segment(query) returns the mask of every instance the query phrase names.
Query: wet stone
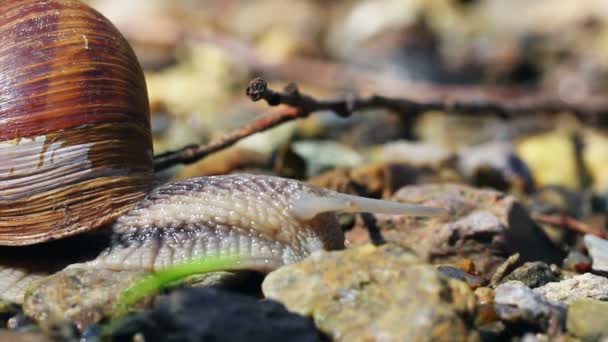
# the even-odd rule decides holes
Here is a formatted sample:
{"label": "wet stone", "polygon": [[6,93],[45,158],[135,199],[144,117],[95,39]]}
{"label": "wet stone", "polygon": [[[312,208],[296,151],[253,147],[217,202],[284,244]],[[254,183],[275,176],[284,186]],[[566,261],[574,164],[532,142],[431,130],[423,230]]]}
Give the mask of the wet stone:
{"label": "wet stone", "polygon": [[300,263],[286,266],[272,272],[265,279],[262,286],[265,296],[284,303],[289,310],[313,318],[319,329],[336,341],[369,340],[402,340],[430,341],[450,339],[464,341],[478,339],[477,333],[471,329],[475,308],[475,299],[468,285],[461,281],[444,276],[433,266],[427,264],[406,248],[393,244],[387,244],[380,247],[366,245],[341,251],[315,253]]}
{"label": "wet stone", "polygon": [[157,306],[153,309],[124,319],[111,334],[112,341],[134,341],[134,336],[139,335],[147,341],[169,340],[178,341],[289,341],[304,342],[323,341],[324,337],[316,328],[310,319],[287,311],[283,305],[271,300],[260,300],[256,298],[212,288],[195,288],[175,291],[160,300]]}
{"label": "wet stone", "polygon": [[533,290],[536,292],[543,295],[550,300],[559,301],[569,304],[578,299],[592,299],[602,301],[608,301],[608,278],[588,273],[579,275],[557,282],[552,282]]}

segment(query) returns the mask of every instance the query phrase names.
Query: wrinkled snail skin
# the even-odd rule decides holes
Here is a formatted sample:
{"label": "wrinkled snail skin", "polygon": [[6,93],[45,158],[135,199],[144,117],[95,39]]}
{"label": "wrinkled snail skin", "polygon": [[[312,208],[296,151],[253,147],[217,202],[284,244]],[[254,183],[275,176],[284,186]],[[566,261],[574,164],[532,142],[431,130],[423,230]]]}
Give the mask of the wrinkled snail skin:
{"label": "wrinkled snail skin", "polygon": [[343,247],[343,236],[333,215],[327,213],[312,221],[299,221],[289,213],[290,202],[303,191],[313,191],[302,183],[273,177],[242,175],[194,178],[165,185],[155,190],[134,209],[118,219],[113,228],[113,235],[110,248],[87,266],[119,269],[145,269],[153,271],[213,255],[238,255],[248,260],[256,260],[257,265],[242,265],[248,267],[275,268],[282,264],[297,261],[312,250],[323,248],[334,249]]}
{"label": "wrinkled snail skin", "polygon": [[336,211],[377,211],[396,214],[411,214],[425,216],[441,214],[441,209],[418,206],[346,195],[315,187],[299,181],[269,176],[239,174],[235,175],[193,178],[164,185],[154,191],[134,209],[118,219],[113,228],[113,236],[109,248],[86,266],[111,268],[116,270],[141,269],[153,271],[214,255],[237,255],[243,260],[241,266],[248,269],[269,270],[301,260],[315,251],[344,249],[344,236],[335,215]]}
{"label": "wrinkled snail skin", "polygon": [[145,196],[153,183],[152,143],[147,94],[143,73],[129,44],[111,23],[96,11],[76,0],[1,0],[0,8],[0,245],[28,245],[66,237],[97,228],[113,221]]}

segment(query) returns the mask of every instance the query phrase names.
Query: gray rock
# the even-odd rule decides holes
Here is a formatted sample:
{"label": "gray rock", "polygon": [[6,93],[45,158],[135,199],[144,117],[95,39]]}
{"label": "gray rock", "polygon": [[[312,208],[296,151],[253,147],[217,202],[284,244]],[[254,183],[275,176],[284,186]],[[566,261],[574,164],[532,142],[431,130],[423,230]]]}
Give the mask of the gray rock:
{"label": "gray rock", "polygon": [[576,336],[587,339],[595,339],[608,336],[608,303],[604,302],[586,299],[582,299],[572,302],[568,309],[567,328],[568,332]]}
{"label": "gray rock", "polygon": [[523,342],[545,342],[558,341],[567,342],[571,340],[565,338],[557,339],[553,336],[547,335],[549,334],[533,333],[527,333],[522,336],[520,341]]}
{"label": "gray rock", "polygon": [[437,167],[442,164],[447,164],[455,157],[454,154],[447,149],[439,145],[399,140],[401,141],[395,141],[384,144],[382,148],[382,159],[386,161],[404,163],[416,167]]}
{"label": "gray rock", "polygon": [[584,238],[584,243],[591,257],[592,261],[592,269],[598,271],[608,271],[608,240],[597,237],[593,235],[587,234]]}
{"label": "gray rock", "polygon": [[323,337],[310,319],[287,311],[283,305],[270,300],[260,300],[244,295],[212,288],[180,289],[160,299],[154,309],[131,316],[115,324],[115,328],[111,335],[111,341],[134,341],[137,335],[143,336],[146,341],[282,341],[313,342],[322,341]]}
{"label": "gray rock", "polygon": [[353,149],[347,146],[331,141],[300,141],[293,144],[293,149],[295,153],[304,159],[307,165],[307,175],[310,177],[318,174],[323,171],[340,167],[345,168],[350,168],[358,166],[363,163],[363,157]]}
{"label": "gray rock", "polygon": [[[127,270],[119,271],[102,268],[92,268],[82,267],[82,264],[76,264],[63,270],[36,282],[27,293],[23,305],[23,309],[26,314],[31,317],[40,325],[46,327],[63,322],[73,322],[81,331],[92,324],[97,323],[115,313],[115,305],[120,294],[135,282],[148,274],[146,271]],[[180,285],[195,287],[205,287],[214,286],[230,288],[236,287],[243,281],[249,279],[251,273],[243,272],[213,272],[192,276],[180,281]],[[142,301],[143,305],[148,301]]]}
{"label": "gray rock", "polygon": [[499,317],[504,321],[511,323],[523,323],[538,326],[543,330],[547,329],[551,320],[556,320],[564,325],[566,314],[566,305],[548,300],[542,294],[536,293],[519,281],[510,281],[498,286],[495,290],[495,295],[494,300],[496,304],[496,311]]}
{"label": "gray rock", "polygon": [[474,313],[475,299],[468,285],[461,281],[442,276],[434,266],[426,264],[407,249],[396,245],[388,244],[381,247],[367,245],[342,251],[317,253],[297,264],[283,267],[269,274],[262,284],[264,294],[269,298],[282,302],[290,310],[313,318],[318,328],[336,341],[349,341],[380,340],[393,341],[478,340],[478,335],[471,328]]}
{"label": "gray rock", "polygon": [[472,183],[478,186],[491,187],[503,190],[507,190],[511,184],[521,183],[525,188],[531,188],[534,183],[532,174],[526,163],[518,156],[512,142],[505,140],[500,141],[493,141],[464,149],[458,153],[458,168]]}
{"label": "gray rock", "polygon": [[535,292],[542,295],[551,300],[563,302],[567,304],[579,299],[593,299],[603,301],[608,301],[608,278],[588,273],[575,276],[571,278],[556,282],[549,283],[541,287],[534,289]]}
{"label": "gray rock", "polygon": [[24,312],[42,326],[47,327],[67,321],[72,322],[81,330],[93,323],[97,322],[110,314],[119,295],[139,278],[146,274],[142,271],[117,271],[102,269],[69,268],[43,279],[35,284],[25,297],[23,308]]}
{"label": "gray rock", "polygon": [[28,333],[16,332],[5,330],[0,330],[0,341],[23,342],[52,342],[53,340],[45,335],[41,333]]}
{"label": "gray rock", "polygon": [[449,266],[439,266],[437,268],[440,273],[448,277],[457,279],[465,282],[473,289],[479,288],[485,284],[485,281],[481,278],[477,276],[470,274],[466,272],[460,268]]}
{"label": "gray rock", "polygon": [[13,303],[0,300],[0,328],[6,328],[8,323],[8,320],[12,317],[20,313],[21,313],[21,308],[17,305]]}
{"label": "gray rock", "polygon": [[502,283],[513,280],[521,281],[526,287],[535,288],[544,285],[550,282],[554,282],[559,280],[557,276],[553,272],[550,266],[543,262],[526,262],[502,279]]}
{"label": "gray rock", "polygon": [[[485,275],[491,275],[498,266],[505,261],[505,255],[520,254],[522,261],[544,261],[548,263],[560,263],[565,255],[554,246],[542,230],[529,216],[525,209],[515,198],[496,191],[482,190],[467,186],[451,184],[430,184],[432,185],[408,186],[402,188],[394,194],[392,200],[447,208],[449,213],[444,217],[423,219],[408,216],[374,214],[377,225],[384,239],[412,248],[421,257],[435,264],[457,264],[464,258],[472,259],[475,268]],[[350,242],[357,229],[355,229],[345,235]]]}

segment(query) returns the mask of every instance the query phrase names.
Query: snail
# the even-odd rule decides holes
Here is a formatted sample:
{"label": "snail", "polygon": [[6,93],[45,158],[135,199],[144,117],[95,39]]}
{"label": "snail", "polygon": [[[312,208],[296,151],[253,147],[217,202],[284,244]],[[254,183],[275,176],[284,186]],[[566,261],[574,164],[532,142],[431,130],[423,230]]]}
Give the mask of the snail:
{"label": "snail", "polygon": [[[209,255],[236,253],[242,257],[241,268],[266,271],[301,260],[314,251],[344,248],[344,238],[334,212],[376,212],[425,216],[441,214],[443,209],[365,198],[338,193],[293,180],[270,176],[242,174],[193,178],[157,186],[153,170],[149,112],[143,73],[131,48],[115,27],[99,13],[76,0],[3,0],[0,4],[0,127],[0,245],[11,246],[10,257],[26,244],[35,249],[39,244],[89,232],[111,224],[112,235],[105,249],[80,266],[96,268],[155,271]],[[19,302],[23,300],[23,292],[32,281],[41,277],[22,267],[0,267],[0,297]]]}

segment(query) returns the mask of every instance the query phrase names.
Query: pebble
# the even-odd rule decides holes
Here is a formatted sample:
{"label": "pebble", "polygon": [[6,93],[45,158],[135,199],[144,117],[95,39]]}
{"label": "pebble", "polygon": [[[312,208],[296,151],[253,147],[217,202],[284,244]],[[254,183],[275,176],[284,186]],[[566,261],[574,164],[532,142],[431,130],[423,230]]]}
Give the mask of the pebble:
{"label": "pebble", "polygon": [[527,262],[525,263],[503,278],[501,282],[505,282],[513,280],[518,280],[525,284],[527,287],[534,288],[544,285],[550,282],[554,282],[559,280],[557,276],[553,271],[549,265],[543,262],[538,261],[536,262]]}
{"label": "pebble", "polygon": [[593,235],[587,234],[584,238],[584,243],[587,249],[592,260],[592,269],[598,271],[608,271],[608,240],[597,237]]}
{"label": "pebble", "polygon": [[286,266],[272,272],[267,276],[262,285],[265,296],[283,302],[289,310],[313,318],[319,329],[336,341],[399,341],[474,340],[478,338],[477,333],[471,329],[475,310],[475,299],[468,285],[462,281],[443,276],[435,267],[426,263],[405,247],[390,243],[380,247],[366,245],[341,251],[315,253],[300,263]]}
{"label": "pebble", "polygon": [[597,340],[602,337],[608,337],[608,303],[594,300],[584,299],[580,299],[571,303],[568,309],[567,329],[569,333],[587,340]]}
{"label": "pebble", "polygon": [[589,273],[581,274],[561,281],[548,283],[541,287],[534,289],[535,292],[543,295],[548,299],[555,301],[560,301],[569,304],[578,299],[593,299],[603,301],[608,301],[608,278]]}
{"label": "pebble", "polygon": [[[448,213],[445,217],[429,218],[422,218],[407,216],[375,214],[375,222],[384,240],[412,248],[422,258],[434,264],[442,264],[457,265],[462,259],[470,259],[481,274],[490,276],[505,260],[505,256],[519,253],[521,262],[532,261],[543,261],[547,263],[561,263],[565,254],[555,247],[543,231],[530,217],[526,210],[516,198],[497,191],[479,189],[463,185],[447,184],[409,185],[400,189],[393,195],[392,200],[446,208]],[[360,224],[346,234],[348,246],[366,243],[369,239],[366,229]]]}
{"label": "pebble", "polygon": [[566,306],[562,303],[550,301],[541,294],[535,292],[519,281],[510,281],[498,286],[495,290],[495,296],[496,310],[499,317],[504,321],[517,324],[526,324],[536,326],[543,330],[548,329],[552,321],[557,321],[561,327],[565,324],[566,312]]}
{"label": "pebble", "polygon": [[485,281],[481,278],[477,276],[470,274],[459,268],[450,266],[439,266],[437,268],[440,273],[448,277],[460,280],[465,282],[473,289],[479,288],[485,284]]}
{"label": "pebble", "polygon": [[266,341],[294,341],[299,342],[322,341],[323,337],[310,319],[287,311],[283,305],[271,300],[259,300],[252,297],[213,288],[191,288],[175,291],[161,299],[154,309],[124,319],[111,334],[111,341],[132,341],[138,336],[146,341],[245,341],[249,342]]}

